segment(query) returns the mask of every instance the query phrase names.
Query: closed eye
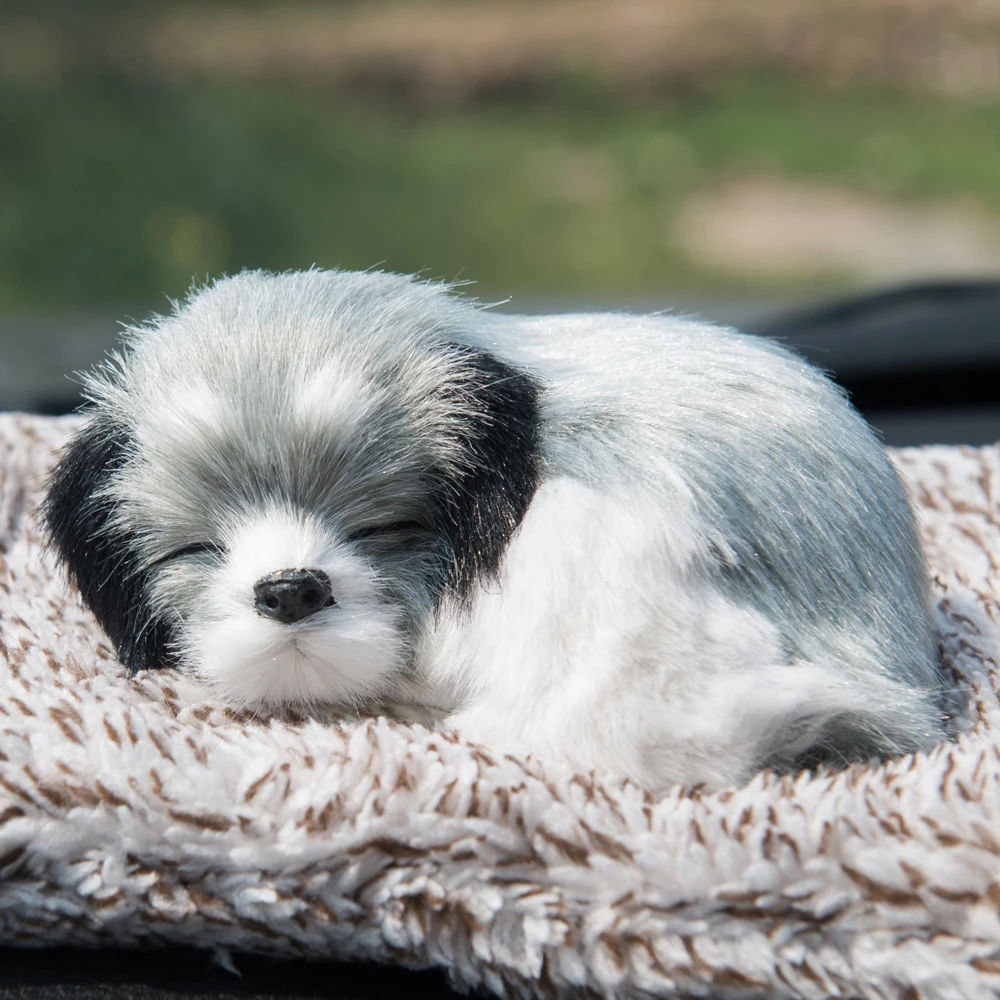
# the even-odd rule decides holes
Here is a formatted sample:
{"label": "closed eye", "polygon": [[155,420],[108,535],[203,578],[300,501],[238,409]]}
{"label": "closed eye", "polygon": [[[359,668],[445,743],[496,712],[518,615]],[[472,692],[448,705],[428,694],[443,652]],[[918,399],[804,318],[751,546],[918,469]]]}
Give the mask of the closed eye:
{"label": "closed eye", "polygon": [[349,541],[356,541],[386,535],[417,532],[425,529],[421,522],[412,521],[400,521],[368,526],[357,530],[348,535]]}
{"label": "closed eye", "polygon": [[223,547],[217,543],[206,541],[202,541],[187,545],[172,552],[154,561],[151,566],[157,565],[187,556],[208,553],[221,553],[225,551]]}

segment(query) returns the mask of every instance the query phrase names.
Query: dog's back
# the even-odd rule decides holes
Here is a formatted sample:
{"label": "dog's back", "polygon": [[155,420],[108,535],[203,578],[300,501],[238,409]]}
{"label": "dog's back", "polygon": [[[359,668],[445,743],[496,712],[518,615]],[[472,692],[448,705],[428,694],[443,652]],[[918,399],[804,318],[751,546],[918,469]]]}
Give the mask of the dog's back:
{"label": "dog's back", "polygon": [[[881,444],[843,395],[822,373],[774,343],[708,325],[669,317],[588,314],[557,317],[483,317],[482,337],[504,356],[536,374],[542,386],[541,439],[543,481],[573,480],[608,498],[606,531],[614,533],[630,511],[641,511],[650,547],[659,546],[672,562],[671,580],[724,597],[735,618],[746,609],[774,625],[782,646],[779,660],[749,672],[719,664],[715,675],[702,678],[706,699],[715,679],[727,678],[729,693],[744,689],[725,725],[756,728],[760,761],[784,768],[821,759],[848,760],[928,748],[941,736],[936,641],[928,615],[929,591],[909,499]],[[619,586],[631,587],[635,602],[675,599],[672,591],[650,592],[664,583],[638,569],[605,567]]]}

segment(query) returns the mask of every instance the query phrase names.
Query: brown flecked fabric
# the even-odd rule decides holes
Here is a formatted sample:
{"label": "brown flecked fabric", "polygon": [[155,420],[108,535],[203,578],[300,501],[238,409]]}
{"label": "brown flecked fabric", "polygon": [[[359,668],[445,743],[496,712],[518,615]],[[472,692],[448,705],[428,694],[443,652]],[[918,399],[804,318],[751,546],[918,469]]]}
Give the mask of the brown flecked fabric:
{"label": "brown flecked fabric", "polygon": [[446,735],[380,718],[333,721],[242,719],[210,704],[198,683],[169,671],[126,678],[106,640],[39,542],[35,507],[39,486],[73,420],[7,415],[0,419],[0,922],[4,944],[147,945],[174,943],[296,957],[369,959],[446,968],[455,984],[513,996],[988,998],[1000,992],[1000,630],[1000,450],[929,447],[895,454],[918,505],[928,560],[936,579],[943,657],[949,672],[971,693],[959,736],[928,755],[829,774],[755,778],[749,785],[710,795],[679,789],[657,800],[637,787],[568,773],[550,763],[496,756]]}

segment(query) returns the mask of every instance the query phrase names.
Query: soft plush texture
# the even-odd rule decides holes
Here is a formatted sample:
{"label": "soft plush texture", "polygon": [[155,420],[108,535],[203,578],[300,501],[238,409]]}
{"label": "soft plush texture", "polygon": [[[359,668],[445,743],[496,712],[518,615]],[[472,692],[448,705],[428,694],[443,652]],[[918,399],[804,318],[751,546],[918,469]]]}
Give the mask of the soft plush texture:
{"label": "soft plush texture", "polygon": [[169,672],[147,672],[130,681],[40,542],[34,506],[44,475],[75,420],[0,416],[0,920],[5,944],[150,945],[172,943],[300,957],[362,958],[447,969],[455,985],[521,996],[904,997],[987,998],[1000,991],[1000,631],[1000,451],[931,447],[895,455],[918,505],[928,561],[936,578],[943,659],[970,701],[955,720],[956,739],[925,756],[797,778],[760,775],[745,787],[710,795],[679,789],[658,800],[633,785],[603,783],[539,761],[492,756],[446,735],[384,719],[263,721],[213,708],[199,684]]}

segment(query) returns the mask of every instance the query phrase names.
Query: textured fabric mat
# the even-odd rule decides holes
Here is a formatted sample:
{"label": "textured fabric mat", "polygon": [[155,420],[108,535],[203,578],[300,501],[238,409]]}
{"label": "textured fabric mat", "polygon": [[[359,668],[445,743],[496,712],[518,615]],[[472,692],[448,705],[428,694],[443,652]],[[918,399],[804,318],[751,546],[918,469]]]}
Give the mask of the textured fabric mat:
{"label": "textured fabric mat", "polygon": [[927,756],[810,777],[759,776],[745,787],[711,795],[678,790],[657,801],[633,785],[601,783],[537,762],[494,756],[444,735],[378,718],[346,722],[287,719],[268,722],[234,716],[207,703],[200,685],[167,671],[125,679],[106,640],[40,546],[34,509],[37,490],[73,419],[0,416],[0,923],[3,944],[146,945],[173,943],[300,957],[372,958],[403,965],[446,967],[455,985],[523,996],[901,997],[984,999],[1000,991],[1000,718],[996,670],[1000,648],[1000,454],[996,449],[928,448],[897,453],[898,464],[913,486],[937,591],[944,661],[971,693],[965,733]]}

